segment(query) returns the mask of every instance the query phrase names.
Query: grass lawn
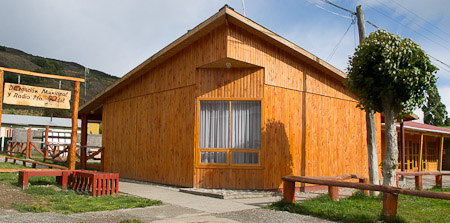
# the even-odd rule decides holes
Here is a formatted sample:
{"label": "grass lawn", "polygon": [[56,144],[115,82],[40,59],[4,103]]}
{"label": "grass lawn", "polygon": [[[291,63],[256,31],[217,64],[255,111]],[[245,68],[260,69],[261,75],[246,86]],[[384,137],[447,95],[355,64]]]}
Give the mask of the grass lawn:
{"label": "grass lawn", "polygon": [[[299,203],[293,204],[281,201],[266,207],[270,209],[310,215],[331,220],[347,222],[388,222],[381,216],[382,204],[381,196],[373,197],[367,196],[360,191],[348,198],[341,198],[340,201],[332,201],[327,194],[322,195],[316,198]],[[389,222],[437,222],[447,223],[450,222],[450,200],[444,200],[416,197],[404,195],[399,195],[398,205],[399,217],[395,220]],[[431,189],[431,191],[440,192],[450,192],[450,188],[444,189]]]}
{"label": "grass lawn", "polygon": [[33,195],[36,199],[35,204],[28,204],[14,203],[12,206],[17,210],[21,212],[54,212],[67,214],[96,211],[113,210],[129,208],[134,208],[158,205],[163,204],[159,201],[155,201],[147,199],[130,196],[120,195],[116,197],[110,196],[92,197],[88,195],[80,195],[71,190],[60,190],[57,188],[53,187],[31,186],[29,189],[25,190],[25,193]]}
{"label": "grass lawn", "polygon": [[[2,191],[2,193],[23,193],[28,194],[33,199],[22,202],[18,201],[12,201],[18,203],[11,203],[11,207],[21,212],[54,212],[67,214],[85,212],[111,210],[161,205],[162,201],[157,201],[131,196],[120,194],[117,196],[111,196],[93,197],[83,194],[78,194],[71,190],[65,190],[60,188],[56,182],[56,177],[48,176],[50,177],[30,177],[28,182],[32,185],[26,190],[18,190]],[[0,183],[18,187],[18,173],[0,173]],[[16,165],[9,163],[0,163],[0,169],[8,169],[27,168],[21,165]]]}

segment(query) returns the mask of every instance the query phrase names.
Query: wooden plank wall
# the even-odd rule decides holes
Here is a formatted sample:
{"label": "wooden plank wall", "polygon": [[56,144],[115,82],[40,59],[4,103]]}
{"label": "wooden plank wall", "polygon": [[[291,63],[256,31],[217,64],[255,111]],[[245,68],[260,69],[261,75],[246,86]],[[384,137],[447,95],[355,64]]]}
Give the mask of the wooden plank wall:
{"label": "wooden plank wall", "polygon": [[[275,189],[281,187],[281,177],[288,174],[316,176],[338,175],[351,173],[368,175],[366,142],[365,133],[365,113],[356,108],[356,97],[346,91],[342,83],[315,69],[300,60],[244,30],[230,23],[228,31],[228,44],[227,53],[228,57],[264,67],[265,73],[264,86],[263,114],[264,114],[262,151],[265,156],[263,165],[264,171],[264,189]],[[377,127],[377,134],[380,138],[380,127]],[[381,141],[378,142],[380,154]],[[380,120],[377,115],[377,124]]]}
{"label": "wooden plank wall", "polygon": [[105,149],[105,171],[118,172],[121,177],[175,185],[193,187],[193,162],[196,86],[196,67],[212,62],[224,57],[226,53],[226,31],[225,26],[221,26],[206,35],[169,59],[131,83],[109,98],[103,106],[103,142]]}
{"label": "wooden plank wall", "polygon": [[[209,98],[243,99],[262,99],[264,91],[263,86],[264,70],[260,68],[243,68],[237,69],[198,69],[197,84],[197,95],[199,99],[204,98]],[[194,187],[213,188],[239,188],[264,189],[263,180],[263,170],[252,168],[231,168],[195,168],[194,179]],[[198,132],[198,124],[196,130]],[[198,156],[198,152],[194,153]],[[197,99],[197,106],[199,102]],[[198,136],[196,133],[197,141]]]}
{"label": "wooden plank wall", "polygon": [[197,87],[199,92],[196,94],[201,98],[263,98],[263,86],[264,70],[260,68],[230,69],[227,69],[198,69]]}

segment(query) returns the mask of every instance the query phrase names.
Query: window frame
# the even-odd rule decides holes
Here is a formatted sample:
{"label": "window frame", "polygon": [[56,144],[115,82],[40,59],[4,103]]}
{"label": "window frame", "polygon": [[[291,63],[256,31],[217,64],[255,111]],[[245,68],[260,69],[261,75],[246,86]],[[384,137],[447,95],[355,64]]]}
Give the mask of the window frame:
{"label": "window frame", "polygon": [[[197,98],[196,107],[196,117],[195,124],[196,128],[195,143],[195,151],[194,156],[195,164],[196,168],[228,168],[251,169],[263,169],[263,152],[263,136],[262,132],[263,128],[264,113],[263,98]],[[260,148],[231,148],[231,107],[232,101],[251,101],[260,102],[261,125],[260,134]],[[229,110],[228,141],[228,148],[199,148],[200,140],[200,107],[201,101],[227,101],[229,104]],[[232,164],[232,152],[254,152],[258,153],[258,164]],[[201,152],[226,152],[227,162],[225,163],[201,163]]]}

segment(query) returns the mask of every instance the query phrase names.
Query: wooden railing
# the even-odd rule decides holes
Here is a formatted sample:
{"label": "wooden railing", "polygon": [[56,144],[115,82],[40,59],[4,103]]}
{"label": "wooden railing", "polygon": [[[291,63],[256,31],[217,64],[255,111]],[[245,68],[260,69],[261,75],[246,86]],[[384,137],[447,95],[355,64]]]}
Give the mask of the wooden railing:
{"label": "wooden railing", "polygon": [[421,190],[423,188],[422,183],[422,176],[427,175],[434,175],[435,177],[435,182],[437,187],[442,188],[442,176],[445,175],[449,175],[450,177],[450,173],[445,173],[438,171],[423,171],[419,172],[397,172],[396,178],[397,186],[398,187],[399,180],[399,176],[414,176],[415,178],[415,187],[417,190]]}
{"label": "wooden railing", "polygon": [[[390,219],[395,218],[398,214],[398,194],[402,194],[421,197],[450,200],[450,194],[446,193],[433,192],[427,191],[421,191],[404,189],[396,187],[381,185],[376,185],[365,183],[347,182],[336,180],[336,177],[316,177],[296,176],[290,175],[282,177],[284,185],[283,192],[283,199],[289,202],[295,203],[295,182],[309,183],[310,184],[325,185],[329,187],[340,187],[353,188],[363,190],[378,191],[383,192],[383,204],[382,213],[386,218]],[[336,193],[339,189],[334,189]],[[333,199],[332,195],[329,196]]]}
{"label": "wooden railing", "polygon": [[[26,159],[27,158],[31,158],[33,148],[42,155],[44,155],[44,153],[39,149],[36,146],[31,139],[31,128],[29,128],[28,131],[27,136],[27,140],[26,142],[10,141],[7,143],[7,149],[6,153],[9,155],[20,154],[25,154]],[[42,142],[38,142],[36,143],[40,143]]]}
{"label": "wooden railing", "polygon": [[[79,165],[81,169],[92,168],[98,169],[102,171],[103,171],[103,163],[104,154],[103,156],[104,147],[92,146],[82,146],[76,150],[80,152],[75,154],[80,161],[76,163]],[[99,158],[100,160],[100,164],[96,164],[88,163],[87,161],[91,159],[97,159]],[[88,148],[89,149],[96,149],[98,150],[89,154]],[[86,154],[86,158],[81,155],[83,154],[82,150],[84,150],[84,154]]]}
{"label": "wooden railing", "polygon": [[[22,159],[13,157],[5,156],[0,156],[0,157],[5,159],[5,162],[7,162],[10,160],[12,160],[13,164],[17,164],[17,161],[21,161],[24,167],[25,165],[26,167],[26,163],[31,163],[33,168],[36,168],[37,163],[39,165],[46,166],[50,168],[55,168],[63,170],[67,170],[68,168],[63,166],[51,164],[44,163],[32,160]],[[17,172],[16,170],[15,172]]]}

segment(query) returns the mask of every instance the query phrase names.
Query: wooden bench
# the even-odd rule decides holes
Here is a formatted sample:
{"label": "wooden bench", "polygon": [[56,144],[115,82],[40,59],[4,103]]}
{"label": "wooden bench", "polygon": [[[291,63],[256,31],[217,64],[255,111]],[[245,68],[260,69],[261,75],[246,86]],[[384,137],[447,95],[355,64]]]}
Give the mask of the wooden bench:
{"label": "wooden bench", "polygon": [[56,176],[56,179],[59,184],[61,184],[62,188],[66,189],[69,175],[73,173],[73,171],[67,170],[59,170],[39,169],[33,169],[31,170],[20,170],[19,172],[19,176],[18,181],[20,186],[21,184],[22,188],[23,189],[27,189],[28,185],[29,177],[34,176]]}
{"label": "wooden bench", "polygon": [[72,179],[72,189],[80,191],[90,191],[93,197],[99,196],[108,195],[117,195],[119,187],[119,173],[108,173],[95,171],[83,170],[78,170],[74,172]]}
{"label": "wooden bench", "polygon": [[399,175],[404,176],[414,176],[415,178],[415,188],[418,190],[422,190],[423,188],[422,180],[422,176],[427,175],[434,175],[435,177],[435,182],[437,187],[442,188],[442,177],[443,175],[447,175],[450,176],[450,173],[445,173],[438,171],[423,171],[421,172],[397,172],[396,179],[397,186],[398,188],[399,179]]}

